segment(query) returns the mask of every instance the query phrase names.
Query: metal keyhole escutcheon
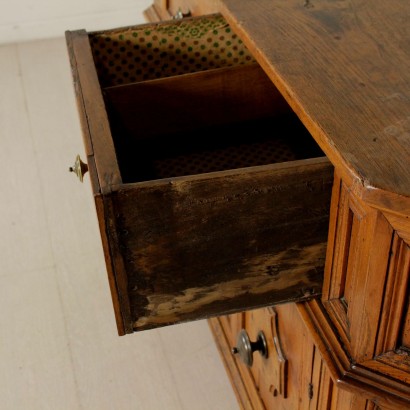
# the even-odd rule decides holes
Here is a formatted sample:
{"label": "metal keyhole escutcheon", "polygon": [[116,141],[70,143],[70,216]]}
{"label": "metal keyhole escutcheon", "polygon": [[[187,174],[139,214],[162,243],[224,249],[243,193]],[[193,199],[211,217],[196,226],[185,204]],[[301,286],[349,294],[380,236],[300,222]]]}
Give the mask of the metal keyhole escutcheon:
{"label": "metal keyhole escutcheon", "polygon": [[268,358],[268,353],[267,342],[264,334],[261,330],[257,336],[257,340],[254,342],[251,341],[248,334],[244,328],[239,333],[237,339],[236,347],[232,348],[232,354],[238,354],[242,361],[249,367],[251,367],[253,363],[253,353],[258,350],[264,358]]}

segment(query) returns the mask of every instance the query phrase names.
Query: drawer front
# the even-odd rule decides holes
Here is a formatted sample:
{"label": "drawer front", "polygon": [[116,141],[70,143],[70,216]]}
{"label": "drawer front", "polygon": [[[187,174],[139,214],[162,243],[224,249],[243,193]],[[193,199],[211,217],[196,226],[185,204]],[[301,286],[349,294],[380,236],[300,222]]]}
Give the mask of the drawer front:
{"label": "drawer front", "polygon": [[[222,318],[211,319],[210,324],[220,351],[225,361],[227,370],[240,402],[244,408],[289,410],[315,408],[320,409],[329,407],[318,406],[320,402],[329,404],[330,397],[325,396],[329,390],[320,386],[326,381],[331,382],[322,375],[321,358],[317,355],[313,342],[309,336],[294,304],[290,303],[268,308],[258,309],[243,313],[241,322],[242,328],[238,329],[233,344],[230,336],[232,330]],[[261,339],[261,333],[265,343],[265,351],[257,350],[261,347],[253,347],[252,364],[246,363],[247,355],[243,356],[241,341],[244,334],[253,345]],[[230,351],[235,346],[239,351],[234,356]],[[242,383],[237,382],[239,376]]]}
{"label": "drawer front", "polygon": [[308,408],[309,402],[313,399],[315,387],[312,382],[315,350],[314,345],[298,315],[294,304],[285,304],[274,308],[270,308],[248,312],[245,316],[245,328],[248,332],[251,340],[256,340],[260,331],[265,335],[267,342],[267,356],[263,357],[259,352],[254,353],[254,363],[250,369],[254,382],[267,409],[287,409]]}
{"label": "drawer front", "polygon": [[[226,317],[210,319],[209,323],[240,405],[244,409],[300,410],[309,409],[324,410],[328,409],[343,410],[373,410],[385,408],[377,406],[363,395],[344,390],[332,381],[329,371],[313,342],[308,329],[303,322],[295,304],[290,303],[268,308],[258,309],[234,315],[227,322]],[[238,345],[236,339],[242,328],[246,331],[250,341],[254,342],[258,340],[258,336],[262,331],[266,341],[267,353],[264,357],[258,350],[254,350],[252,367],[247,366],[238,354],[232,355],[231,348]],[[231,324],[236,323],[236,336]]]}
{"label": "drawer front", "polygon": [[122,257],[128,284],[128,295],[134,328],[146,328],[216,315],[227,312],[309,297],[321,293],[322,267],[326,251],[327,219],[323,214],[327,193],[322,184],[328,170],[327,163],[271,166],[254,171],[226,172],[222,174],[162,181],[147,185],[139,185],[138,190],[128,187],[120,189],[110,196],[113,212],[110,218],[111,235],[116,235]]}
{"label": "drawer front", "polygon": [[118,327],[120,334],[285,302],[320,296],[326,247],[333,168],[276,89],[220,15],[202,17],[95,33],[67,32],[67,39],[83,130],[88,164],[97,210]]}

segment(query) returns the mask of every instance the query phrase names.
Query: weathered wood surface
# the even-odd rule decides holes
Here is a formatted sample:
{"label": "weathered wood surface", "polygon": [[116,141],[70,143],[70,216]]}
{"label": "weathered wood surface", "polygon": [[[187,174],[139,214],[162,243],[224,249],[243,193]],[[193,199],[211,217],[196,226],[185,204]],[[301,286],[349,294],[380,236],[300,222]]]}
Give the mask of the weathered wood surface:
{"label": "weathered wood surface", "polygon": [[124,185],[112,194],[113,209],[109,225],[119,241],[119,248],[125,269],[116,268],[116,275],[126,276],[133,329],[140,330],[190,320],[198,319],[251,308],[302,299],[321,293],[327,235],[333,168],[326,159],[312,159],[239,170]]}
{"label": "weathered wood surface", "polygon": [[[242,38],[250,50],[302,120],[328,157],[343,173],[343,178],[352,175],[360,189],[364,190],[369,199],[385,207],[394,208],[397,201],[400,212],[410,213],[410,133],[410,3],[402,0],[383,1],[351,0],[336,1],[298,0],[254,0],[248,1],[222,0],[221,11],[232,27]],[[379,195],[375,188],[397,195]]]}

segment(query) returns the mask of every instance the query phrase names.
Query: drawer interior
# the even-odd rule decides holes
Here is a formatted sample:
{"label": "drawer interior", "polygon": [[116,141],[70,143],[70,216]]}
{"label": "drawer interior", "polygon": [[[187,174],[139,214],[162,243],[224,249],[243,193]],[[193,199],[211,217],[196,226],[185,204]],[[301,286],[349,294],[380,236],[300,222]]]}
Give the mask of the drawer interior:
{"label": "drawer interior", "polygon": [[123,183],[129,183],[248,167],[322,156],[322,152],[308,132],[239,38],[231,29],[222,16],[220,14],[155,24],[151,24],[89,34],[91,48],[107,111],[118,163]]}

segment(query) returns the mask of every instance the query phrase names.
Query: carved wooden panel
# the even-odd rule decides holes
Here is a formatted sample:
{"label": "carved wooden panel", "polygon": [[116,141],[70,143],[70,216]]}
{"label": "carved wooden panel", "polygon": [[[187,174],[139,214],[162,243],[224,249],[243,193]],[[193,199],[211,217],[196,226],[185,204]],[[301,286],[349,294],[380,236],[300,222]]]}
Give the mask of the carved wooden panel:
{"label": "carved wooden panel", "polygon": [[410,350],[410,306],[408,303],[407,308],[403,319],[402,326],[403,331],[402,333],[401,346],[406,349]]}
{"label": "carved wooden panel", "polygon": [[358,361],[368,360],[373,357],[386,276],[389,264],[393,230],[387,220],[380,212],[369,207],[357,200],[344,183],[336,178],[335,183],[339,188],[334,190],[338,196],[333,196],[334,206],[338,210],[333,216],[331,233],[333,237],[328,246],[325,286],[322,299],[326,308],[336,325],[350,354]]}
{"label": "carved wooden panel", "polygon": [[282,339],[284,335],[280,332],[279,323],[282,320],[286,320],[286,317],[279,316],[275,308],[266,308],[268,309],[250,311],[245,313],[245,317],[246,329],[248,330],[251,340],[255,340],[259,331],[263,331],[266,337],[268,348],[268,357],[264,358],[258,354],[254,354],[254,364],[250,370],[262,397],[265,403],[275,398],[286,399],[288,396],[288,360],[282,348]]}
{"label": "carved wooden panel", "polygon": [[306,328],[300,318],[295,305],[290,303],[269,308],[250,311],[245,313],[245,326],[252,341],[255,339],[259,331],[263,330],[268,342],[268,358],[263,358],[259,353],[254,353],[254,364],[250,369],[240,364],[242,372],[246,371],[251,374],[266,409],[298,409],[317,408],[321,386],[321,379],[322,361],[314,346]]}
{"label": "carved wooden panel", "polygon": [[303,317],[313,333],[316,344],[327,362],[334,381],[347,389],[364,392],[365,396],[378,405],[390,408],[405,408],[410,405],[410,324],[409,301],[410,253],[410,223],[406,216],[387,212],[370,206],[355,195],[353,187],[347,185],[336,174],[332,195],[327,256],[322,301],[309,302],[301,308]]}
{"label": "carved wooden panel", "polygon": [[[239,401],[240,408],[247,410],[361,410],[387,410],[391,407],[379,407],[367,397],[357,393],[339,389],[338,383],[333,381],[329,370],[318,348],[314,346],[309,330],[303,324],[296,305],[292,303],[277,306],[273,309],[267,308],[211,319],[209,323]],[[233,331],[240,323],[247,331],[251,340],[255,340],[257,333],[263,329],[268,342],[268,357],[264,358],[255,351],[253,366],[250,368],[243,364],[237,355],[231,355]],[[279,339],[277,350],[275,338]],[[285,372],[281,373],[281,369],[287,368]]]}
{"label": "carved wooden panel", "polygon": [[378,335],[378,342],[376,351],[376,355],[403,347],[407,350],[410,346],[408,338],[409,326],[408,305],[409,291],[408,287],[410,258],[410,246],[395,232],[393,237],[393,241],[390,253],[390,257],[384,297],[382,313]]}

